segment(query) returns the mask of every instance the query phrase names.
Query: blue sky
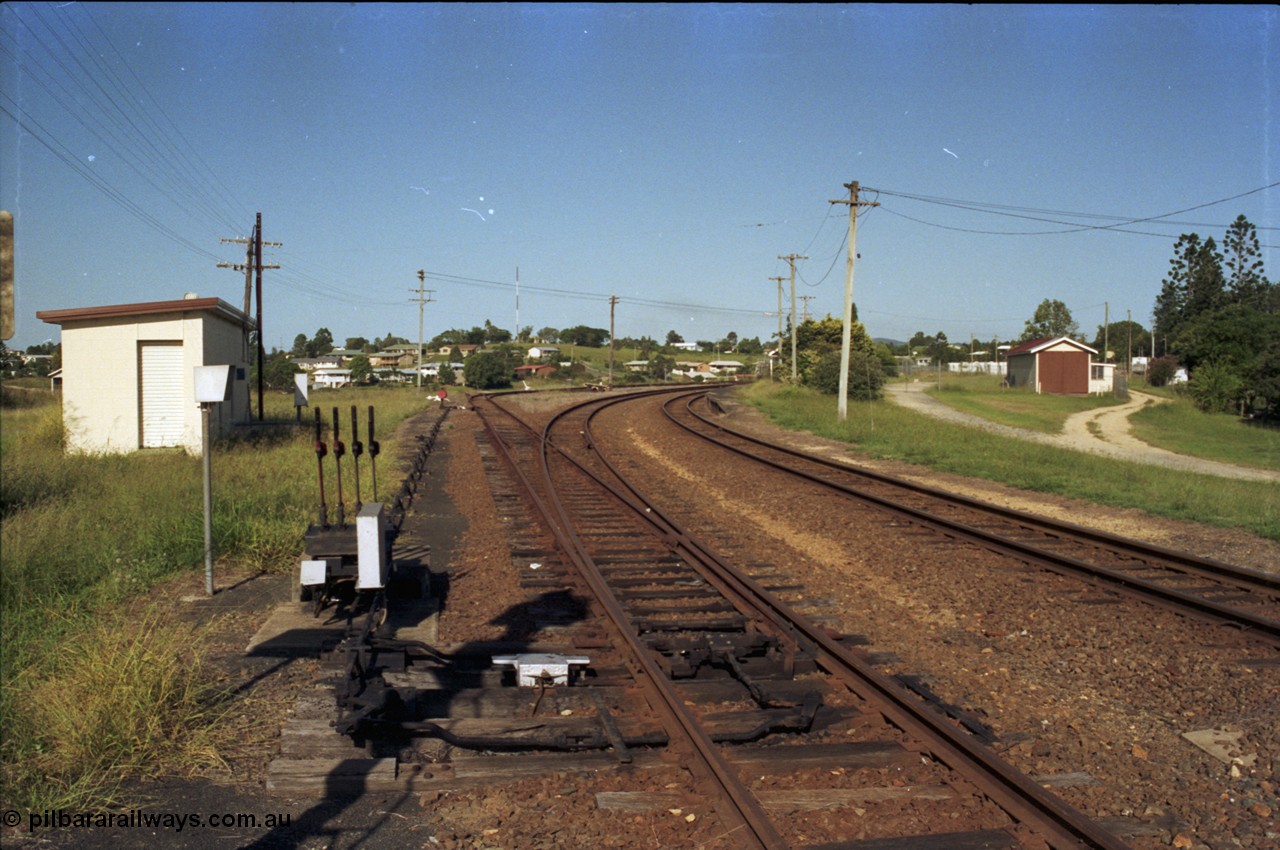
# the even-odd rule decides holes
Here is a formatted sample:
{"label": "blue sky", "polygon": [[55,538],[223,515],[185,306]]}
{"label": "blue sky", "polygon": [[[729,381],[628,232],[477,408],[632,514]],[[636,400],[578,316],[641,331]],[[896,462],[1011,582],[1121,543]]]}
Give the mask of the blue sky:
{"label": "blue sky", "polygon": [[[872,336],[906,339],[919,330],[959,339],[1015,338],[1043,299],[1061,299],[1090,337],[1105,315],[1147,324],[1179,233],[1216,237],[1242,212],[1256,225],[1263,245],[1280,246],[1280,121],[1280,12],[1274,6],[546,5],[13,3],[0,6],[0,206],[16,216],[17,348],[58,337],[35,311],[178,298],[186,291],[242,303],[244,277],[215,263],[243,261],[243,248],[218,240],[246,236],[261,211],[273,269],[264,273],[265,343],[287,349],[296,335],[327,326],[336,337],[418,336],[417,269],[427,270],[426,335],[485,322],[516,331],[518,267],[520,327],[607,326],[614,295],[618,336],[768,337],[777,329],[775,277],[789,274],[781,255],[801,253],[796,289],[811,316],[840,315],[848,225],[843,184],[857,180],[875,206],[859,217],[855,302]],[[1280,277],[1280,254],[1265,249],[1267,275]]]}

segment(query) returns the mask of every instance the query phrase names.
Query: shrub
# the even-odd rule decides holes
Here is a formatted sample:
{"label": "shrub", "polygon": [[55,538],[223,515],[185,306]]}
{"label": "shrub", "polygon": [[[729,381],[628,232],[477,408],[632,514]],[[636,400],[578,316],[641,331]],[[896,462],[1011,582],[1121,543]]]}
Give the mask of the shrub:
{"label": "shrub", "polygon": [[1150,360],[1146,375],[1147,383],[1153,387],[1161,387],[1170,383],[1176,374],[1178,367],[1178,361],[1169,355]]}
{"label": "shrub", "polygon": [[[874,354],[856,350],[850,352],[848,383],[848,397],[860,401],[880,399],[884,382],[884,377],[879,359]],[[804,372],[803,383],[825,394],[834,395],[838,393],[841,352],[835,349],[822,355]]]}
{"label": "shrub", "polygon": [[1224,413],[1232,411],[1242,399],[1245,389],[1244,381],[1230,364],[1212,360],[1197,367],[1189,384],[1189,389],[1196,405],[1202,411],[1212,413]]}

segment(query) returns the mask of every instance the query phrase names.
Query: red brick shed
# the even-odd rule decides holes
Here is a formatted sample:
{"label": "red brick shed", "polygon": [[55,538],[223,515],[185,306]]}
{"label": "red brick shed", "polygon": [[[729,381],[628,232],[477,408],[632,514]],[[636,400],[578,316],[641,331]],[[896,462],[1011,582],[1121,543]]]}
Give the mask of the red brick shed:
{"label": "red brick shed", "polygon": [[1097,352],[1089,346],[1065,336],[1032,340],[1021,344],[1009,350],[1006,375],[1009,386],[1032,386],[1037,393],[1068,394],[1088,394],[1090,390],[1090,370],[1092,359]]}

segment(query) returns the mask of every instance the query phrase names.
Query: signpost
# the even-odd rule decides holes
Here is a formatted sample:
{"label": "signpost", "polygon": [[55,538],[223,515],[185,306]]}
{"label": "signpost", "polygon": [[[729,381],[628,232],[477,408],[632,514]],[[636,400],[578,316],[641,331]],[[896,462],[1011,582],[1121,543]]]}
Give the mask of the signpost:
{"label": "signpost", "polygon": [[214,596],[212,529],[211,446],[210,431],[210,422],[213,406],[226,400],[230,385],[231,369],[230,365],[195,366],[195,399],[200,405],[202,412],[203,497],[204,505],[204,548],[206,583],[206,590],[209,596]]}

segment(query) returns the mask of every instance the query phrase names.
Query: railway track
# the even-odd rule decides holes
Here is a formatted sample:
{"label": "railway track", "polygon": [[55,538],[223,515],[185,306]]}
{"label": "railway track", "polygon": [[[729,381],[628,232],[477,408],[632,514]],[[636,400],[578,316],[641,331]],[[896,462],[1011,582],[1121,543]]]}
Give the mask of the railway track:
{"label": "railway track", "polygon": [[1012,557],[1036,569],[1044,569],[1083,580],[1101,591],[1139,599],[1216,627],[1233,628],[1275,645],[1280,645],[1280,577],[975,500],[767,442],[717,422],[716,402],[706,390],[670,398],[663,406],[664,414],[679,427],[721,448],[825,488],[829,492],[885,512],[886,524],[908,523]]}
{"label": "railway track", "polygon": [[[668,759],[674,754],[698,781],[694,795],[710,801],[725,845],[737,847],[988,847],[1121,848],[1122,840],[1066,805],[1043,785],[1011,768],[956,721],[927,706],[917,695],[875,670],[820,625],[782,602],[769,584],[728,562],[646,502],[594,449],[593,418],[601,410],[620,401],[617,397],[575,404],[536,429],[491,398],[478,404],[495,449],[555,545],[558,591],[580,600],[580,618],[599,616],[610,624],[587,641],[596,647],[585,674],[563,693],[591,689],[599,733],[587,749],[604,741],[620,761],[661,740]],[[812,805],[865,805],[907,797],[914,816],[877,823],[874,844],[843,840],[831,820],[812,816]],[[781,806],[772,788],[780,781],[789,787],[793,804]]]}

